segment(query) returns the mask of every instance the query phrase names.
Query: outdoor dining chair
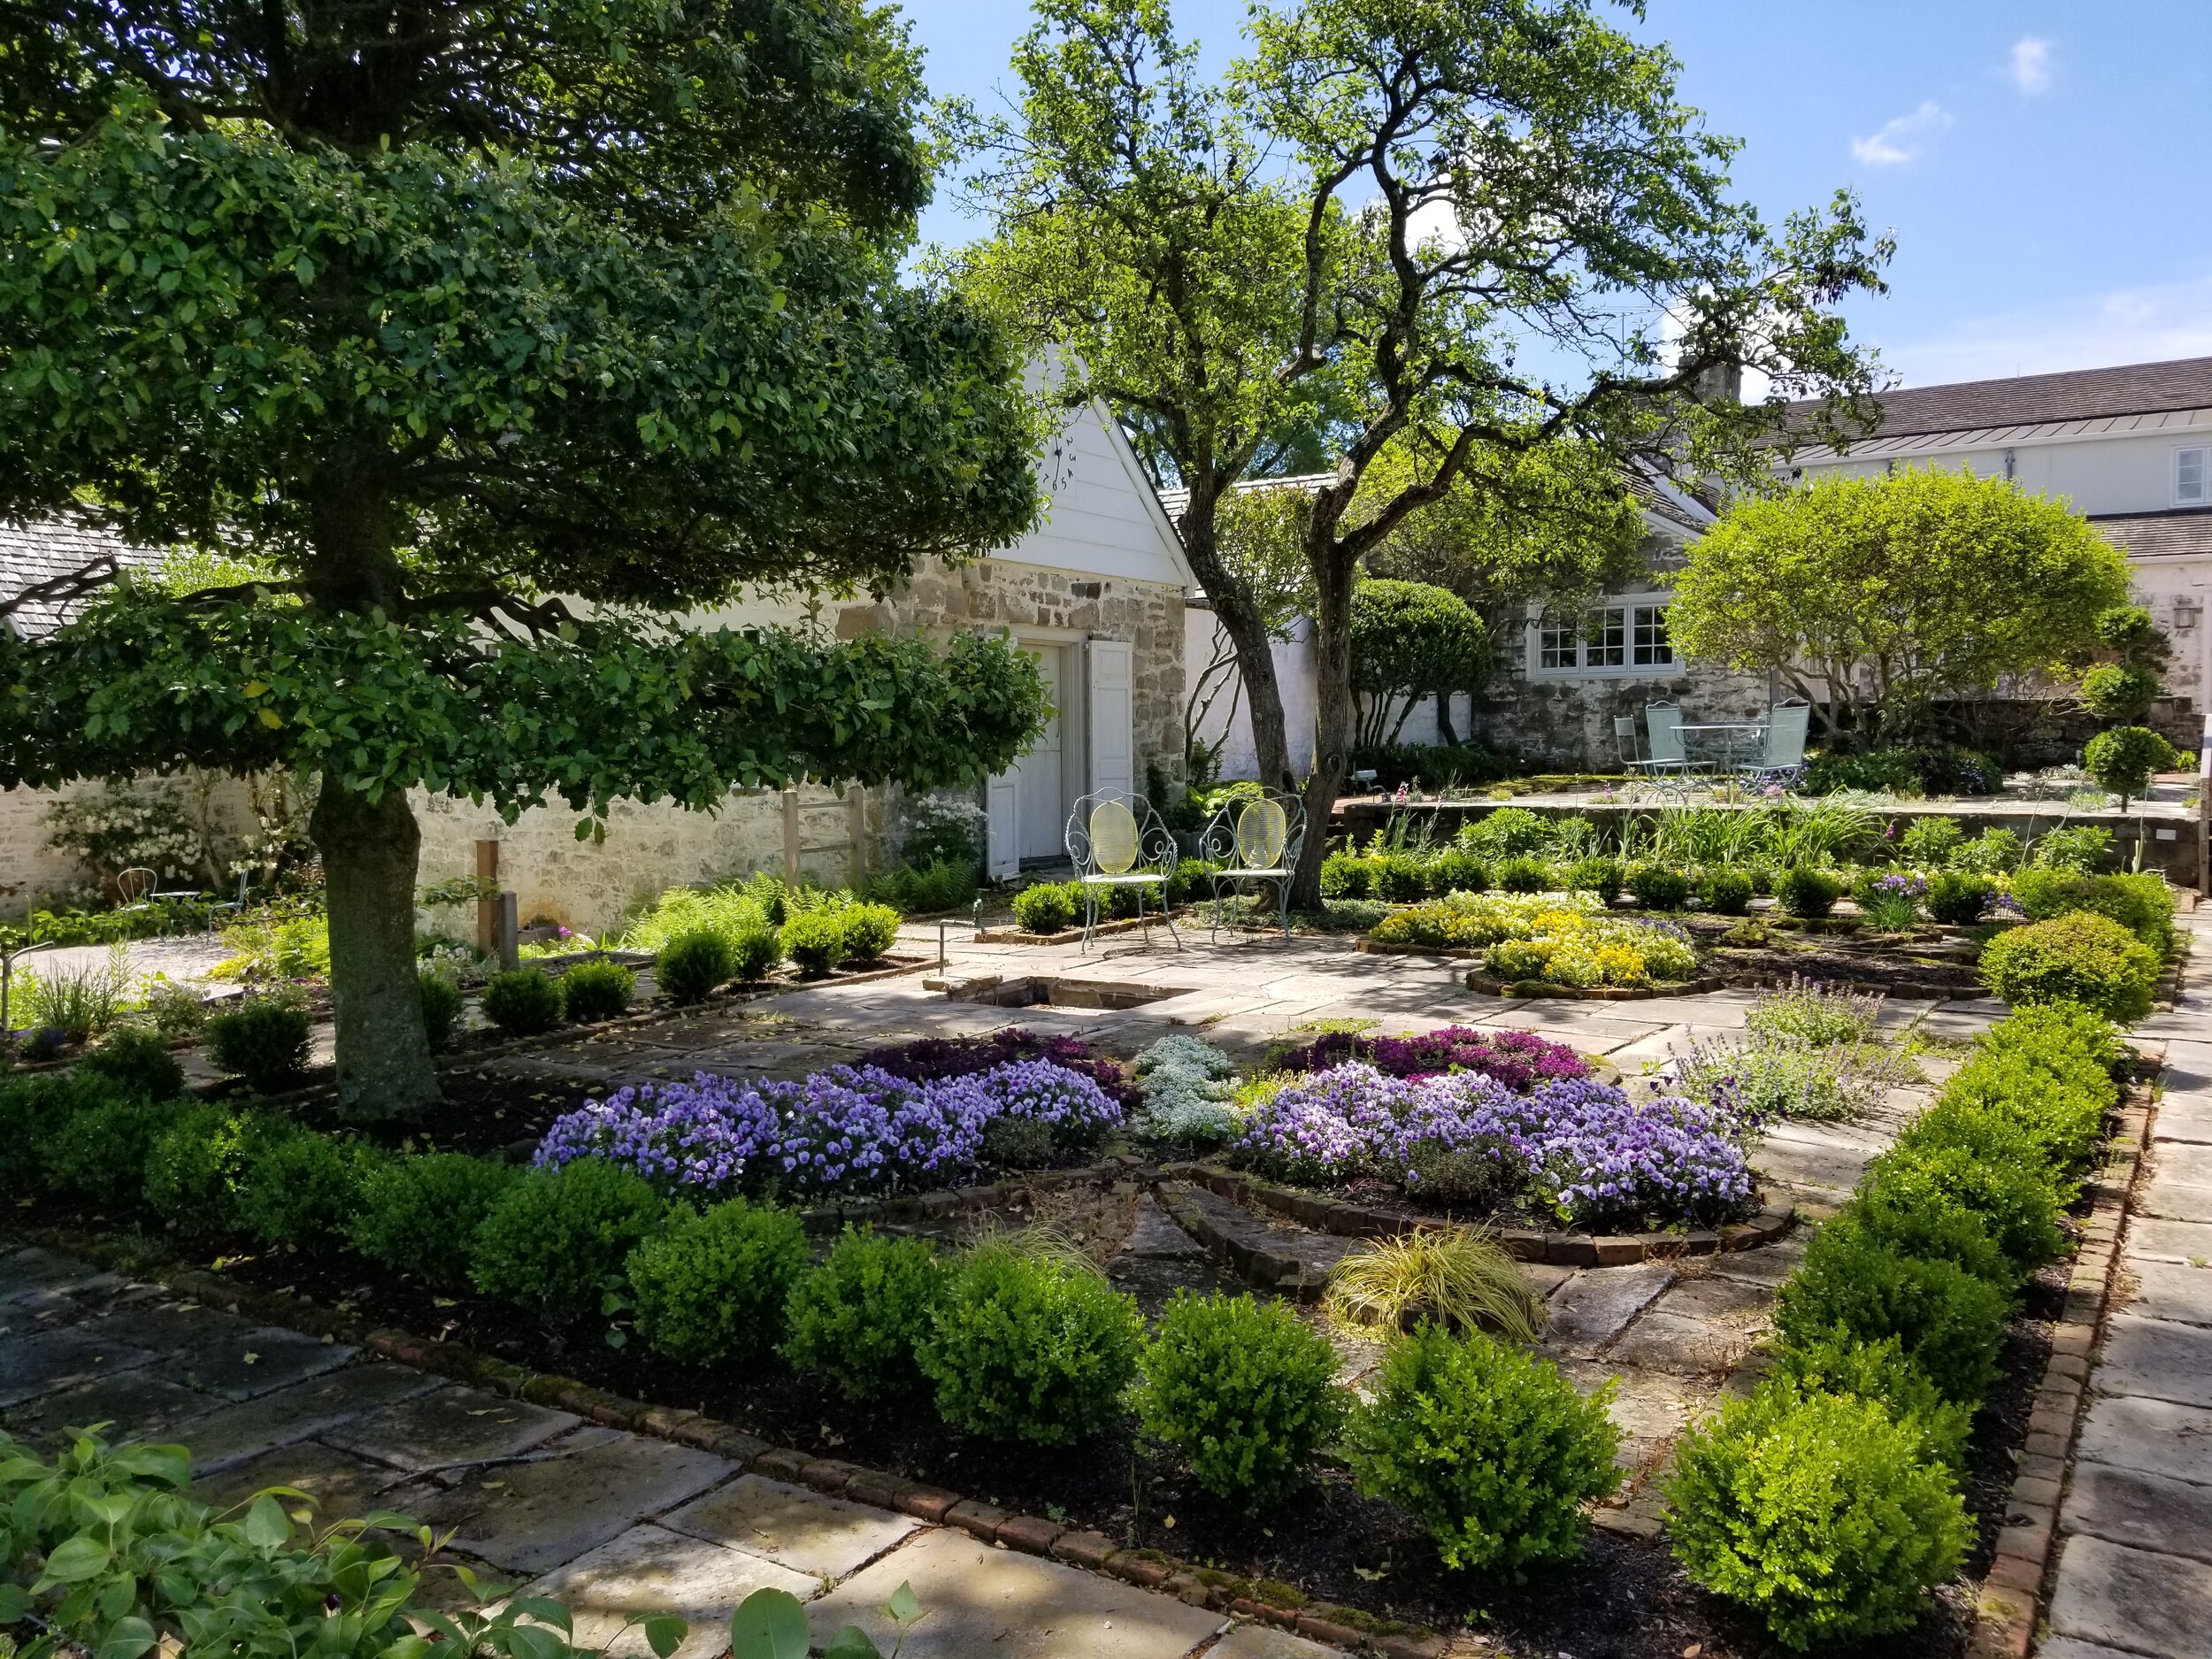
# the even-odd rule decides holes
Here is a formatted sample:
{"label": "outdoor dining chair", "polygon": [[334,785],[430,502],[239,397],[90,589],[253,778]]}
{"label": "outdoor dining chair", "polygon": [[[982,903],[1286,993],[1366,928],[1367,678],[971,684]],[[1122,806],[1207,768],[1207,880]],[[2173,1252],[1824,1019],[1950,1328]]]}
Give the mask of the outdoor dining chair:
{"label": "outdoor dining chair", "polygon": [[1644,757],[1640,749],[1635,718],[1632,716],[1615,716],[1612,720],[1617,752],[1617,761],[1624,772],[1634,772],[1641,766]]}
{"label": "outdoor dining chair", "polygon": [[1110,903],[1114,889],[1132,889],[1148,940],[1148,918],[1143,907],[1147,887],[1158,889],[1161,912],[1179,951],[1183,948],[1167,902],[1167,885],[1175,870],[1179,850],[1174,837],[1143,795],[1118,792],[1095,792],[1078,799],[1067,822],[1065,842],[1085,902],[1084,949],[1087,950],[1102,902]]}
{"label": "outdoor dining chair", "polygon": [[1805,771],[1805,751],[1809,730],[1809,705],[1802,700],[1790,699],[1769,708],[1762,752],[1756,760],[1739,769],[1737,776],[1746,783],[1764,786],[1778,784],[1786,788],[1802,780]]}
{"label": "outdoor dining chair", "polygon": [[1257,795],[1230,799],[1212,818],[1201,838],[1200,853],[1210,865],[1214,903],[1210,939],[1217,935],[1224,888],[1234,892],[1239,887],[1273,887],[1279,924],[1286,941],[1290,936],[1287,915],[1287,895],[1302,850],[1307,821],[1302,798],[1294,794],[1263,788]]}
{"label": "outdoor dining chair", "polygon": [[1648,740],[1648,755],[1632,770],[1640,771],[1656,783],[1671,784],[1676,789],[1686,789],[1694,767],[1688,757],[1682,731],[1682,709],[1678,703],[1655,703],[1646,706],[1645,717]]}

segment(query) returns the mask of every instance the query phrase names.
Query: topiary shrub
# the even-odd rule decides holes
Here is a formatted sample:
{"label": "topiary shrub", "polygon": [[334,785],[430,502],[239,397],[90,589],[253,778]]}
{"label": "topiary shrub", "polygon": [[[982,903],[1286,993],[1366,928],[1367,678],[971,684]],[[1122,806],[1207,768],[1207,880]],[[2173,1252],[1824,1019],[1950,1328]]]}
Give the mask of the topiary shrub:
{"label": "topiary shrub", "polygon": [[1572,1557],[1582,1548],[1582,1504],[1616,1490],[1617,1432],[1606,1410],[1613,1385],[1581,1397],[1551,1364],[1478,1331],[1456,1336],[1425,1321],[1412,1334],[1392,1342],[1375,1382],[1373,1399],[1353,1413],[1344,1442],[1361,1492],[1394,1502],[1425,1526],[1450,1569],[1510,1573],[1536,1562]]}
{"label": "topiary shrub", "polygon": [[2159,957],[2124,926],[2106,917],[2081,910],[2008,929],[1984,947],[1977,971],[1981,982],[2007,1003],[2022,1004],[2062,1001],[2077,1002],[2123,1024],[2132,1024],[2149,1014],[2160,969]]}
{"label": "topiary shrub", "polygon": [[[1486,891],[1491,884],[1488,867],[1477,854],[1453,847],[1438,855],[1432,862],[1430,871],[1430,887],[1438,894],[1458,892],[1478,894]],[[1343,896],[1363,896],[1356,894]]]}
{"label": "topiary shrub", "polygon": [[2174,893],[2162,877],[2155,874],[2088,875],[2061,869],[2033,868],[2018,872],[2012,882],[2012,896],[2029,921],[2046,920],[2070,911],[2087,911],[2103,915],[2128,928],[2141,942],[2162,956],[2171,949],[2174,934]]}
{"label": "topiary shrub", "polygon": [[1301,1483],[1313,1452],[1337,1434],[1345,1416],[1344,1394],[1334,1381],[1336,1357],[1333,1347],[1283,1302],[1258,1304],[1250,1295],[1196,1297],[1179,1290],[1162,1313],[1143,1356],[1133,1407],[1146,1432],[1177,1450],[1203,1490],[1248,1509],[1282,1498]]}
{"label": "topiary shrub", "polygon": [[1829,916],[1844,892],[1841,882],[1829,872],[1807,865],[1795,865],[1784,872],[1774,884],[1777,902],[1785,913],[1804,919],[1817,919]]}
{"label": "topiary shrub", "polygon": [[1973,1414],[1968,1407],[1946,1400],[1921,1370],[1905,1357],[1895,1338],[1869,1344],[1834,1332],[1806,1347],[1784,1346],[1778,1353],[1772,1376],[1795,1385],[1801,1393],[1821,1392],[1853,1395],[1881,1403],[1893,1422],[1916,1427],[1922,1432],[1929,1458],[1945,1465],[1955,1476],[1963,1471],[1966,1444]]}
{"label": "topiary shrub", "polygon": [[1924,902],[1932,918],[1939,923],[1960,926],[1970,926],[1981,920],[1995,897],[1996,883],[1987,876],[1963,870],[1945,870],[1932,877]]}
{"label": "topiary shrub", "polygon": [[370,1168],[383,1156],[362,1143],[302,1127],[277,1126],[248,1145],[236,1179],[238,1218],[244,1230],[266,1245],[326,1248],[343,1242],[359,1210],[363,1182]]}
{"label": "topiary shrub", "polygon": [[895,943],[902,918],[898,911],[885,904],[865,903],[854,905],[839,913],[846,954],[851,959],[871,963],[879,961]]}
{"label": "topiary shrub", "polygon": [[1624,887],[1626,880],[1626,866],[1621,859],[1609,856],[1592,856],[1577,861],[1568,866],[1564,873],[1565,885],[1571,889],[1593,891],[1597,894],[1606,905],[1611,905]]}
{"label": "topiary shrub", "polygon": [[448,1047],[460,1022],[465,1008],[465,996],[457,982],[442,972],[433,969],[422,971],[419,977],[421,1006],[427,1040],[434,1052]]}
{"label": "topiary shrub", "polygon": [[683,1363],[698,1366],[753,1363],[768,1355],[784,1338],[786,1302],[810,1264],[803,1222],[795,1211],[751,1204],[741,1198],[721,1203],[701,1214],[678,1210],[667,1226],[639,1244],[627,1257],[627,1274],[635,1299],[638,1333],[652,1350]]}
{"label": "topiary shrub", "polygon": [[1969,1406],[1978,1402],[1993,1378],[2009,1304],[2004,1291],[1947,1261],[1901,1256],[1882,1248],[1854,1230],[1823,1230],[1809,1246],[1803,1265],[1785,1285],[1777,1305],[1776,1329],[1792,1344],[1809,1347],[1839,1331],[1853,1340],[1871,1342],[1894,1337],[1902,1354],[1923,1371],[1946,1398]]}
{"label": "topiary shrub", "polygon": [[352,1246],[368,1260],[397,1272],[412,1273],[442,1288],[466,1288],[477,1236],[485,1218],[522,1173],[516,1166],[460,1153],[434,1153],[389,1159],[369,1169],[361,1181],[360,1207],[349,1230]]}
{"label": "topiary shrub", "polygon": [[761,926],[747,928],[737,934],[732,944],[732,977],[743,983],[757,983],[766,979],[783,960],[783,947],[780,933],[773,927]]}
{"label": "topiary shrub", "polygon": [[1905,1629],[1919,1619],[1930,1590],[1956,1571],[1969,1540],[1969,1525],[1947,1470],[1928,1459],[1920,1429],[1893,1422],[1881,1402],[1851,1394],[1803,1392],[1784,1381],[1726,1407],[1717,1422],[1683,1435],[1663,1489],[1673,1509],[1668,1525],[1674,1554],[1695,1583],[1752,1612],[1782,1644],[1802,1650],[1821,1643],[1870,1638]]}
{"label": "topiary shrub", "polygon": [[1491,883],[1500,890],[1509,893],[1535,893],[1556,890],[1560,884],[1553,867],[1543,859],[1524,855],[1502,859],[1492,868]]}
{"label": "topiary shrub", "polygon": [[1636,866],[1629,872],[1625,883],[1628,892],[1645,908],[1662,910],[1682,910],[1692,895],[1692,881],[1686,872],[1665,865],[1647,864]]}
{"label": "topiary shrub", "polygon": [[546,973],[526,966],[494,975],[486,985],[479,1002],[483,1013],[504,1035],[525,1038],[549,1031],[562,1024],[564,1010],[563,984]]}
{"label": "topiary shrub", "polygon": [[1428,887],[1427,873],[1420,859],[1409,855],[1394,854],[1369,859],[1373,873],[1374,896],[1388,902],[1405,902],[1417,901],[1425,895]]}
{"label": "topiary shrub", "polygon": [[1755,883],[1751,876],[1739,870],[1722,868],[1708,872],[1698,887],[1698,896],[1703,908],[1713,914],[1740,916],[1747,914],[1755,892]]}
{"label": "topiary shrub", "polygon": [[120,1094],[58,1120],[38,1139],[36,1165],[41,1181],[50,1190],[63,1196],[102,1206],[135,1204],[142,1196],[148,1161],[156,1141],[177,1120],[177,1108],[171,1102],[156,1102],[134,1091]]}
{"label": "topiary shrub", "polygon": [[265,1094],[296,1086],[307,1065],[311,1026],[307,1009],[288,996],[270,995],[249,998],[240,1008],[210,1018],[205,1027],[208,1056],[219,1069]]}
{"label": "topiary shrub", "polygon": [[780,939],[785,953],[804,976],[814,977],[830,973],[846,959],[848,949],[841,920],[836,912],[818,909],[795,914],[784,924]]}
{"label": "topiary shrub", "polygon": [[1073,922],[1079,901],[1071,883],[1042,883],[1025,887],[1015,895],[1012,905],[1018,924],[1023,931],[1034,934],[1048,935],[1066,930]]}
{"label": "topiary shrub", "polygon": [[568,969],[558,980],[563,1009],[570,1020],[588,1024],[618,1018],[627,1011],[635,995],[636,975],[619,963],[603,959],[579,964]]}
{"label": "topiary shrub", "polygon": [[605,1291],[621,1286],[628,1254],[662,1225],[664,1202],[640,1177],[604,1159],[582,1156],[553,1170],[534,1170],[511,1185],[496,1202],[479,1229],[470,1279],[481,1292],[552,1317],[572,1317],[597,1309]]}
{"label": "topiary shrub", "polygon": [[737,976],[737,962],[730,938],[718,928],[705,927],[685,933],[670,941],[657,956],[654,971],[656,987],[677,1004],[695,1004],[704,1001],[713,991]]}
{"label": "topiary shrub", "polygon": [[2039,1064],[2031,1055],[1986,1049],[1971,1056],[1943,1087],[1942,1103],[1987,1110],[2020,1126],[2055,1171],[2063,1176],[2078,1175],[2087,1167],[2101,1138],[2106,1110],[2114,1102],[2115,1092],[2108,1075],[2094,1072],[2087,1079],[2065,1077]]}
{"label": "topiary shrub", "polygon": [[1371,873],[1368,860],[1350,850],[1330,853],[1324,860],[1320,878],[1321,890],[1325,899],[1357,900],[1370,896]]}
{"label": "topiary shrub", "polygon": [[2126,811],[2131,799],[2147,793],[2155,773],[2178,764],[2178,753],[2166,739],[2149,727],[2125,725],[2101,733],[2088,741],[2083,755],[2084,768],[2101,787],[2120,795],[2120,810]]}
{"label": "topiary shrub", "polygon": [[928,1332],[945,1286],[947,1270],[928,1244],[917,1239],[885,1237],[849,1227],[821,1265],[801,1280],[789,1297],[785,1355],[796,1370],[829,1379],[849,1400],[867,1402],[911,1397],[927,1384],[917,1358],[917,1345]]}
{"label": "topiary shrub", "polygon": [[169,1225],[188,1235],[219,1234],[240,1230],[239,1185],[245,1167],[261,1142],[277,1131],[277,1124],[260,1114],[238,1112],[211,1105],[186,1108],[152,1143],[145,1163],[144,1190],[148,1207]]}
{"label": "topiary shrub", "polygon": [[1051,1446],[1074,1443],[1101,1432],[1116,1418],[1122,1393],[1134,1374],[1142,1325],[1135,1305],[1085,1262],[1034,1256],[1002,1243],[972,1249],[953,1270],[917,1356],[921,1370],[933,1385],[938,1412],[950,1425],[990,1439]]}
{"label": "topiary shrub", "polygon": [[2015,1280],[2060,1255],[2064,1242],[2059,1223],[2063,1209],[2047,1169],[2022,1136],[2018,1143],[2025,1162],[1989,1162],[1976,1148],[1930,1140],[1892,1148],[1869,1166],[1868,1178],[1878,1181],[1896,1176],[1931,1186],[1979,1217],[2011,1265]]}
{"label": "topiary shrub", "polygon": [[183,1093],[185,1079],[183,1067],[157,1033],[139,1026],[120,1026],[112,1031],[80,1062],[81,1071],[107,1080],[124,1092],[156,1101],[173,1100]]}

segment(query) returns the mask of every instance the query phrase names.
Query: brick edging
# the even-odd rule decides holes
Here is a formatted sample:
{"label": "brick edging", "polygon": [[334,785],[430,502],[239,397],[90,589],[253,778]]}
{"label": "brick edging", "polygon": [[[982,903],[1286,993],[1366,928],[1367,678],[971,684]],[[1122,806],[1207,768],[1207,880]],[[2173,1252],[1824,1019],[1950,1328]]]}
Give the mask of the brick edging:
{"label": "brick edging", "polygon": [[[2117,1114],[2119,1125],[2101,1168],[2085,1186],[2095,1196],[2070,1272],[2062,1317],[2053,1331],[2050,1356],[2034,1402],[1993,1563],[1978,1591],[1969,1659],[2026,1659],[2034,1643],[2048,1574],[2055,1564],[2058,1513],[2085,1407],[2090,1364],[2108,1313],[2120,1259],[2119,1234],[2147,1141],[2153,1105],[2148,1084],[2130,1089]],[[2137,1050],[2149,1064],[2163,1067],[2164,1046],[2145,1042]]]}
{"label": "brick edging", "polygon": [[53,1228],[16,1226],[0,1233],[156,1281],[213,1306],[344,1342],[427,1372],[614,1427],[703,1450],[755,1473],[966,1532],[984,1543],[1048,1558],[1173,1596],[1187,1604],[1270,1624],[1317,1641],[1391,1659],[1442,1659],[1448,1639],[1410,1623],[1380,1620],[1359,1609],[1302,1601],[1295,1607],[1261,1599],[1262,1585],[1148,1548],[1121,1548],[1103,1534],[1002,1509],[941,1487],[775,1444],[697,1411],[649,1404],[553,1373],[534,1372],[457,1343],[434,1342],[393,1327],[365,1328],[304,1298],[266,1292],[112,1237]]}

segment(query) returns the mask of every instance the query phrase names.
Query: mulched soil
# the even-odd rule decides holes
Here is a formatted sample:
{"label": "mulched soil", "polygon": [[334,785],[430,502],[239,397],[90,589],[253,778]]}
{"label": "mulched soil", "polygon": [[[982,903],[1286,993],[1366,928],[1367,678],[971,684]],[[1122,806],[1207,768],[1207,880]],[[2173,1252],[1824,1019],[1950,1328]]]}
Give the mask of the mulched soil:
{"label": "mulched soil", "polygon": [[1936,987],[1970,997],[1982,995],[1970,958],[1959,954],[1951,937],[1924,929],[1901,935],[1870,934],[1844,921],[1816,928],[1793,926],[1768,916],[1742,918],[1694,916],[1671,918],[1686,926],[1706,956],[1705,970],[1728,978],[1779,981],[1796,974],[1829,983],[1844,983],[1869,989],[1889,990],[1903,985],[1923,992]]}

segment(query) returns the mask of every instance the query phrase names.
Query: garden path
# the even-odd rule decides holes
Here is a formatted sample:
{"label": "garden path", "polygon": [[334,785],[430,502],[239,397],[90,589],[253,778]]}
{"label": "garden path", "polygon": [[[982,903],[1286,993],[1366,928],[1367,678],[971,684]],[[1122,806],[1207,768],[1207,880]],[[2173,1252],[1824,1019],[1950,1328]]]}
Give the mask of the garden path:
{"label": "garden path", "polygon": [[[608,1644],[632,1613],[676,1611],[693,1622],[680,1659],[709,1659],[726,1650],[729,1614],[754,1589],[778,1586],[808,1601],[818,1643],[844,1623],[860,1623],[888,1647],[890,1627],[879,1609],[902,1581],[910,1581],[927,1612],[903,1647],[910,1659],[954,1659],[982,1653],[1058,1659],[1328,1659],[1336,1651],[1283,1632],[1223,1621],[1221,1616],[1062,1563],[982,1544],[965,1532],[757,1476],[716,1455],[476,1390],[326,1340],[240,1318],[36,1248],[0,1254],[0,1424],[35,1442],[66,1428],[111,1421],[111,1437],[173,1440],[192,1448],[201,1497],[225,1506],[275,1484],[311,1493],[325,1519],[396,1509],[453,1534],[450,1555],[494,1581],[523,1584],[572,1608],[580,1645]],[[433,1568],[424,1589],[434,1604],[457,1605],[465,1596],[457,1576]],[[628,1659],[648,1652],[634,1629],[611,1651]]]}
{"label": "garden path", "polygon": [[[2167,1043],[2167,1073],[2152,1122],[2152,1153],[2131,1195],[2123,1243],[2123,1281],[2090,1374],[2090,1401],[2058,1518],[2061,1554],[2047,1618],[2053,1635],[2039,1649],[2045,1659],[2203,1659],[2212,1653],[2212,987],[2200,965],[2172,1010],[2154,1016],[2137,1034]],[[2182,916],[2199,958],[2212,947],[2212,911]]]}

